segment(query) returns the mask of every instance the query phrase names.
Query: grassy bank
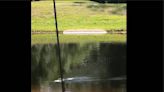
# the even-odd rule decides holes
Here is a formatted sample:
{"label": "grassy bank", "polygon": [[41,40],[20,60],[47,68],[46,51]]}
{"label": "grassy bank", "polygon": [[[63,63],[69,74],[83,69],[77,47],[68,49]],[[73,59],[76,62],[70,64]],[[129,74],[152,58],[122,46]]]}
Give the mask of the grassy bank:
{"label": "grassy bank", "polygon": [[[98,35],[61,35],[63,34],[59,35],[60,39],[60,42],[63,43],[77,43],[81,42],[79,43],[92,42],[126,42],[126,35],[116,34],[110,35],[112,34]],[[41,44],[52,43],[56,43],[56,35],[54,34],[35,34],[37,35],[32,35],[32,44]]]}
{"label": "grassy bank", "polygon": [[[56,3],[57,9],[57,13],[58,21],[59,31],[61,31],[69,29],[96,29],[115,30],[122,30],[120,29],[126,30],[126,14],[124,14],[126,9],[126,4],[121,4],[117,5],[113,4],[101,4],[95,3],[93,4],[89,2],[77,3],[72,2],[74,1],[65,2],[67,1],[57,1]],[[53,2],[51,1],[41,1],[37,2],[32,2],[32,31],[55,31],[54,20],[53,6]]]}

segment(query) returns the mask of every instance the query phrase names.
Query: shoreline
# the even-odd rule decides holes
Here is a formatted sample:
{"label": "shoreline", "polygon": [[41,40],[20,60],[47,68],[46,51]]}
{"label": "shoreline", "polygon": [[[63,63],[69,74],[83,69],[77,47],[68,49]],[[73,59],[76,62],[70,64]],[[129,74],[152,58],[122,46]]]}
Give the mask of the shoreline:
{"label": "shoreline", "polygon": [[[123,30],[103,30],[106,31],[106,34],[127,34],[127,31]],[[55,34],[57,32],[53,31],[32,31],[31,34]],[[75,32],[93,32],[95,31],[72,31],[72,33]],[[64,34],[64,31],[59,31],[59,34]],[[81,33],[79,33],[79,34],[80,34]]]}

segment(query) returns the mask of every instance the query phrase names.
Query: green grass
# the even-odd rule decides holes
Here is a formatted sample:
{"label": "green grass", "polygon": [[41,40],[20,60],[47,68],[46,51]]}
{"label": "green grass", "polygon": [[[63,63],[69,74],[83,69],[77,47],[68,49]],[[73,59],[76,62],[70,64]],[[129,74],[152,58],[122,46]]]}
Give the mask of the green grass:
{"label": "green grass", "polygon": [[[96,29],[113,30],[117,30],[121,29],[126,30],[126,14],[124,14],[126,11],[126,4],[121,4],[117,5],[113,4],[100,4],[94,5],[89,2],[85,2],[78,5],[72,1],[67,2],[65,1],[58,1],[56,2],[57,10],[57,14],[59,31],[61,31],[69,29]],[[32,2],[32,31],[55,31],[54,20],[53,6],[53,2],[51,1],[41,1],[37,2]]]}
{"label": "green grass", "polygon": [[[59,35],[60,44],[61,43],[77,43],[81,42],[79,43],[94,42],[126,42],[126,35],[116,34],[112,34],[96,35],[61,35],[63,34]],[[43,44],[52,43],[56,43],[56,35],[54,34],[34,34],[36,35],[32,35],[32,45],[35,44]]]}

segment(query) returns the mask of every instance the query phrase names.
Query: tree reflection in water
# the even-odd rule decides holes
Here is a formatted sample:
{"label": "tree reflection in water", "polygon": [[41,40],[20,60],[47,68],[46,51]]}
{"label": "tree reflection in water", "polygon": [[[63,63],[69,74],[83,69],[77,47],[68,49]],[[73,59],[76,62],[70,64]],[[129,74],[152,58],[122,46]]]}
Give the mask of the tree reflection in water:
{"label": "tree reflection in water", "polygon": [[[61,44],[61,55],[64,71],[64,76],[65,78],[81,76],[94,77],[101,79],[107,79],[117,77],[126,77],[126,44],[124,43],[90,43],[80,44],[74,43],[70,43],[68,44]],[[55,84],[50,82],[59,78],[59,70],[57,56],[58,58],[57,51],[56,53],[57,46],[53,44],[39,44],[37,45],[33,45],[31,48],[32,53],[31,72],[31,82],[33,87],[36,86],[35,89],[37,89],[37,86],[42,87],[41,85],[45,84],[49,86],[51,85],[52,86],[51,90],[60,91],[60,85]],[[71,92],[108,92],[123,92],[124,91],[120,91],[123,87],[125,91],[125,81],[96,81],[94,82],[88,82],[76,83],[72,84],[70,83],[65,85],[67,88],[71,90]],[[32,91],[35,92],[41,92],[38,87],[38,91]],[[115,87],[116,88],[120,87],[116,91]],[[34,90],[34,88],[31,89]],[[104,91],[107,90],[109,91]]]}

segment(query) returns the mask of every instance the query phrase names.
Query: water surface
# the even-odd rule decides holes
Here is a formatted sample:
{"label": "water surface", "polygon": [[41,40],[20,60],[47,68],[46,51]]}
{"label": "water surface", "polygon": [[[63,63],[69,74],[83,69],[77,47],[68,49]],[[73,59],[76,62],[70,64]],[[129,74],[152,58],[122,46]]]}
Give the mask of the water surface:
{"label": "water surface", "polygon": [[[61,44],[61,55],[64,73],[64,77],[65,87],[67,92],[126,92],[126,44],[124,43],[87,43],[83,44],[75,43],[69,43],[67,44]],[[32,45],[31,49],[32,51],[31,79],[32,87],[32,92],[61,92],[61,85],[59,73],[59,67],[57,51],[57,45],[53,44],[35,44],[37,45]]]}

